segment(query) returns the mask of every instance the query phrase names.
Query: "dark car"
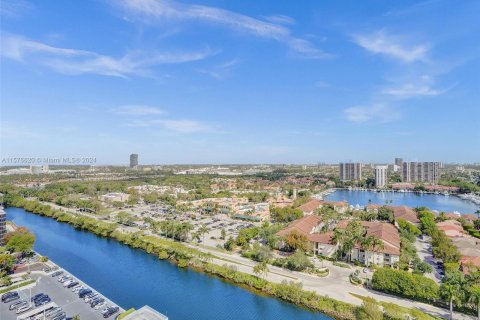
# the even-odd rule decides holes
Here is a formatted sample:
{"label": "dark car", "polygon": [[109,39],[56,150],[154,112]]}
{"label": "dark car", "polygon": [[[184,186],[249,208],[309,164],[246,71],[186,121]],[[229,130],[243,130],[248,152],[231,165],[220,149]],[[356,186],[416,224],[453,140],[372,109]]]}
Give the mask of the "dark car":
{"label": "dark car", "polygon": [[50,276],[55,277],[59,276],[63,274],[63,271],[59,270],[60,271],[57,271],[51,274],[53,275]]}
{"label": "dark car", "polygon": [[16,291],[10,291],[12,292],[8,292],[2,295],[1,298],[2,302],[6,302],[4,301],[9,298],[14,296],[18,296],[18,292]]}
{"label": "dark car", "polygon": [[51,299],[47,296],[44,297],[39,299],[40,300],[35,301],[35,305],[36,307],[47,304],[47,303],[51,302]]}
{"label": "dark car", "polygon": [[119,308],[120,307],[111,307],[107,309],[108,310],[104,312],[103,315],[104,318],[108,318],[109,317],[115,313],[118,312]]}
{"label": "dark car", "polygon": [[15,300],[20,299],[18,292],[12,292],[11,294],[7,295],[6,294],[2,296],[2,302],[7,303]]}
{"label": "dark car", "polygon": [[65,288],[71,288],[79,284],[79,282],[75,281],[71,283]]}
{"label": "dark car", "polygon": [[84,298],[87,294],[92,293],[92,290],[88,289],[83,289],[79,291],[78,294],[80,298]]}
{"label": "dark car", "polygon": [[31,301],[34,301],[39,299],[43,297],[44,296],[45,296],[47,295],[43,293],[39,293],[31,297]]}
{"label": "dark car", "polygon": [[90,303],[91,308],[93,308],[97,305],[103,302],[105,302],[105,299],[101,298],[99,298],[95,300]]}

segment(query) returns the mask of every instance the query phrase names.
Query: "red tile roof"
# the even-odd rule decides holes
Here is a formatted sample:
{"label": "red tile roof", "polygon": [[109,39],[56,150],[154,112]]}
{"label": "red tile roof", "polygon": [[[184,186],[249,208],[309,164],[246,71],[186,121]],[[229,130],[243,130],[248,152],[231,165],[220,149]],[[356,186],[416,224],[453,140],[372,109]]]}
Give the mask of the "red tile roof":
{"label": "red tile roof", "polygon": [[302,234],[306,235],[310,234],[315,227],[319,224],[321,220],[319,216],[313,215],[309,215],[311,216],[306,216],[290,223],[286,228],[282,230],[277,233],[278,236],[285,236],[287,235],[294,230]]}
{"label": "red tile roof", "polygon": [[418,223],[420,222],[415,211],[411,208],[406,206],[395,206],[397,207],[392,207],[394,214],[395,219],[402,219],[408,221],[412,223]]}
{"label": "red tile roof", "polygon": [[312,199],[299,207],[299,209],[303,212],[312,212],[321,206],[321,201],[320,201],[316,199]]}

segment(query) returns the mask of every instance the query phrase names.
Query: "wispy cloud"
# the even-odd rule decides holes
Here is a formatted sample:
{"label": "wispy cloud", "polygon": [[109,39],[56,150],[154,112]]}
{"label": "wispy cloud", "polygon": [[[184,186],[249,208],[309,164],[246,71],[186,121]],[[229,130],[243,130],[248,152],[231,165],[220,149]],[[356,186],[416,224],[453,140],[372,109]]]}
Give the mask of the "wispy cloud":
{"label": "wispy cloud", "polygon": [[291,25],[295,24],[295,19],[285,15],[281,15],[280,14],[276,15],[264,16],[265,20],[266,20],[273,23],[284,24]]}
{"label": "wispy cloud", "polygon": [[372,33],[353,36],[355,43],[372,53],[384,55],[407,63],[411,63],[419,61],[426,61],[430,46],[427,44],[416,44],[414,45],[406,43],[407,42],[404,38],[390,34],[388,34],[383,30]]}
{"label": "wispy cloud", "polygon": [[186,119],[136,119],[129,121],[126,125],[130,127],[160,127],[168,130],[173,132],[186,134],[197,133],[215,132],[215,129],[210,125],[196,120]]}
{"label": "wispy cloud", "polygon": [[384,94],[393,96],[401,98],[409,98],[419,96],[435,96],[440,95],[448,91],[448,89],[435,89],[427,85],[418,85],[410,83],[407,83],[399,87],[395,87],[387,88],[382,91]]}
{"label": "wispy cloud", "polygon": [[33,8],[32,4],[24,0],[2,0],[0,3],[0,16],[14,17],[18,16],[25,12],[30,10]]}
{"label": "wispy cloud", "polygon": [[218,80],[221,80],[230,75],[234,67],[238,65],[241,62],[237,59],[233,59],[214,66],[209,68],[201,68],[197,69],[197,72],[208,75],[209,76]]}
{"label": "wispy cloud", "polygon": [[372,121],[377,122],[384,123],[399,119],[400,117],[400,113],[388,105],[382,104],[374,104],[370,106],[358,106],[350,107],[344,110],[344,114],[349,121],[356,123],[363,123]]}
{"label": "wispy cloud", "polygon": [[155,107],[143,105],[125,105],[111,110],[112,112],[121,115],[143,116],[146,115],[163,115],[167,113],[162,109],[157,107]]}
{"label": "wispy cloud", "polygon": [[133,52],[129,52],[118,58],[99,54],[95,52],[76,49],[56,47],[16,35],[2,32],[0,43],[2,48],[1,52],[1,56],[21,62],[27,62],[32,61],[48,67],[60,73],[76,75],[81,74],[96,74],[108,76],[124,77],[133,76],[150,76],[152,67],[164,64],[173,64],[190,62],[202,60],[216,53],[209,49],[203,51],[184,53],[186,52],[145,52],[139,51]]}
{"label": "wispy cloud", "polygon": [[110,112],[126,118],[125,126],[143,128],[156,128],[160,127],[172,132],[186,134],[196,133],[217,132],[212,125],[201,121],[190,119],[173,119],[165,117],[167,113],[165,110],[157,107],[145,105],[124,105],[109,110]]}
{"label": "wispy cloud", "polygon": [[[301,38],[293,36],[291,30],[278,22],[279,16],[277,16],[277,22],[265,21],[231,11],[219,8],[201,5],[190,5],[178,3],[173,1],[147,0],[125,0],[113,3],[119,3],[129,17],[137,18],[141,21],[151,21],[164,23],[168,19],[198,21],[213,23],[227,27],[256,36],[274,40],[283,43],[300,55],[311,58],[325,58],[331,56],[322,50],[315,47],[311,42]],[[287,20],[284,16],[282,24]]]}

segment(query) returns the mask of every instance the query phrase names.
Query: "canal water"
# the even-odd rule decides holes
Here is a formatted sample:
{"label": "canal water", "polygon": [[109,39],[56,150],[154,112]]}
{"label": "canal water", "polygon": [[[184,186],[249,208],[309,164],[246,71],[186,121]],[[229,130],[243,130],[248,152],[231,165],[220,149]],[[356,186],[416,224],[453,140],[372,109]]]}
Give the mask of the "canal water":
{"label": "canal water", "polygon": [[85,231],[77,230],[70,225],[52,219],[27,212],[19,208],[6,208],[7,218],[19,226],[27,226],[36,236],[35,250],[41,254],[45,255],[64,268],[90,285],[116,303],[126,309],[131,307],[138,308],[148,305],[165,314],[172,320],[202,319],[209,320],[271,319],[322,320],[330,318],[320,313],[313,313],[276,299],[258,295],[205,274],[186,269],[181,269],[170,263],[159,259],[138,249],[133,249],[116,241],[99,237]]}
{"label": "canal water", "polygon": [[364,206],[370,203],[374,204],[405,205],[411,207],[417,207],[424,206],[436,211],[452,212],[457,211],[463,214],[475,213],[475,211],[480,209],[480,206],[468,200],[464,200],[456,196],[451,195],[447,196],[440,194],[424,194],[409,192],[402,193],[400,192],[379,192],[355,190],[338,190],[333,193],[325,197],[325,200],[332,201],[341,201],[345,200],[351,205],[357,205]]}

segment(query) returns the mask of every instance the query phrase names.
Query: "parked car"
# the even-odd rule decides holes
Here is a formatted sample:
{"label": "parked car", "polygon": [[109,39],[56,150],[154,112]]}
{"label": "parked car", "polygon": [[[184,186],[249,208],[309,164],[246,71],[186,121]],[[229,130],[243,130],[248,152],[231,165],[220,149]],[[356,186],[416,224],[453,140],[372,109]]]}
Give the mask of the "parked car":
{"label": "parked car", "polygon": [[22,305],[27,304],[28,302],[24,300],[20,300],[18,301],[17,301],[13,303],[9,306],[9,310],[13,310],[16,309]]}
{"label": "parked car", "polygon": [[104,302],[102,302],[98,304],[94,307],[95,310],[99,310],[100,309],[106,305],[106,304],[105,300]]}
{"label": "parked car", "polygon": [[47,296],[43,293],[37,293],[39,294],[35,294],[32,298],[31,296],[31,301],[34,301],[44,296]]}
{"label": "parked car", "polygon": [[51,302],[51,300],[49,296],[46,296],[42,298],[36,301],[35,300],[35,305],[36,307],[47,304],[47,303]]}
{"label": "parked car", "polygon": [[24,305],[20,307],[16,310],[16,314],[20,314],[25,312],[31,309],[32,307],[31,305],[27,304],[25,305]]}
{"label": "parked car", "polygon": [[13,291],[6,293],[1,296],[2,303],[3,302],[5,303],[10,302],[19,299],[20,297],[17,291]]}
{"label": "parked car", "polygon": [[116,307],[109,307],[105,313],[103,313],[103,317],[106,318],[107,318],[116,313],[117,311],[118,313],[119,307],[115,306]]}
{"label": "parked car", "polygon": [[74,281],[72,282],[65,287],[69,288],[72,288],[78,285],[79,283],[78,281]]}
{"label": "parked car", "polygon": [[91,308],[93,308],[97,306],[98,304],[106,302],[104,301],[106,300],[102,298],[98,298],[100,299],[97,299],[91,302],[90,304]]}
{"label": "parked car", "polygon": [[86,289],[82,289],[78,292],[79,298],[83,298],[88,294],[92,293],[92,290],[87,288]]}
{"label": "parked car", "polygon": [[55,277],[59,276],[63,274],[63,271],[59,270],[54,272],[53,272],[51,276],[54,277]]}

